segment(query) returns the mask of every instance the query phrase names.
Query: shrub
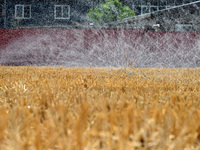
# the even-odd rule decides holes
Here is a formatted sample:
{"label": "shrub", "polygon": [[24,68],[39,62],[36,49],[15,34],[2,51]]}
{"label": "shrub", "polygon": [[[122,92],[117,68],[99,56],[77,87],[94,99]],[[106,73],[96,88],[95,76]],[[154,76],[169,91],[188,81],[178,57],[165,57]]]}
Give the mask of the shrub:
{"label": "shrub", "polygon": [[97,7],[93,9],[93,8],[88,12],[87,17],[93,21],[93,22],[97,24],[101,24],[115,21],[125,19],[123,18],[132,17],[135,15],[133,10],[132,10],[128,7],[123,7],[121,3],[117,0],[106,0],[106,2],[101,4],[97,5]]}

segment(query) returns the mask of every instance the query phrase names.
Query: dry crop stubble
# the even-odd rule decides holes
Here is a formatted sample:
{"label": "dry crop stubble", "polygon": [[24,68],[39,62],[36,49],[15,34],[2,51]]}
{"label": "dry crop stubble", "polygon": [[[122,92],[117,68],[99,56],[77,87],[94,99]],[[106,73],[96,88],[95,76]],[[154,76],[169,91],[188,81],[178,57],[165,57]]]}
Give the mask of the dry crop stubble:
{"label": "dry crop stubble", "polygon": [[56,150],[68,149],[73,150],[81,149],[85,150],[108,149],[124,150],[135,149],[172,149],[176,150],[189,149],[200,149],[200,122],[198,121],[200,118],[200,69],[163,69],[113,68],[66,68],[60,67],[56,68],[50,67],[10,67],[0,66],[0,145],[0,149],[9,150],[13,149],[18,150],[28,149],[39,150],[49,149]]}

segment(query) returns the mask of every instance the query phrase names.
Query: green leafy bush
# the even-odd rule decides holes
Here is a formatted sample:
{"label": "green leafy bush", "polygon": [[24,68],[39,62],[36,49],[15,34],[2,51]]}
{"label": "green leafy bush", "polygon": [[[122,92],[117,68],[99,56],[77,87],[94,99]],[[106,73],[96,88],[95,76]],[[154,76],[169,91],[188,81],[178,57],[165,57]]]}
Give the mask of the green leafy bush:
{"label": "green leafy bush", "polygon": [[99,4],[96,8],[90,10],[87,15],[89,19],[91,19],[94,23],[99,24],[101,24],[115,21],[123,19],[129,17],[133,17],[135,15],[133,10],[132,10],[128,7],[123,7],[121,3],[117,0],[106,0],[106,2],[104,3]]}

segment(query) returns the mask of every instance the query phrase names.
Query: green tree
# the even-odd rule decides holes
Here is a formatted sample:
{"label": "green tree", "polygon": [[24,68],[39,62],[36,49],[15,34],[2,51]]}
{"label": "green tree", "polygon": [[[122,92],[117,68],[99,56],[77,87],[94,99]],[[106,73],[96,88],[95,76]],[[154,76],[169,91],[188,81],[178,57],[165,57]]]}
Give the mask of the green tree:
{"label": "green tree", "polygon": [[129,17],[133,17],[135,15],[133,10],[132,10],[128,7],[123,7],[121,3],[117,0],[104,0],[107,2],[103,3],[102,3],[96,6],[97,7],[93,9],[93,8],[88,12],[87,17],[93,21],[93,22],[97,24],[101,24],[115,21],[123,19]]}

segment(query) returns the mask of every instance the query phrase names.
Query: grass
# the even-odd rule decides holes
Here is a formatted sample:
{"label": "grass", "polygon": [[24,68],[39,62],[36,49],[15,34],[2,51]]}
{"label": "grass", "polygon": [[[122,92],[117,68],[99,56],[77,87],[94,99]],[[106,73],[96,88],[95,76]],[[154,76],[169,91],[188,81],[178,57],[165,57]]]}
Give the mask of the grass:
{"label": "grass", "polygon": [[200,150],[200,69],[163,69],[111,68],[66,68],[60,67],[56,68],[48,67],[10,67],[0,66],[0,149],[7,150],[90,150],[106,149],[107,150],[169,150]]}

